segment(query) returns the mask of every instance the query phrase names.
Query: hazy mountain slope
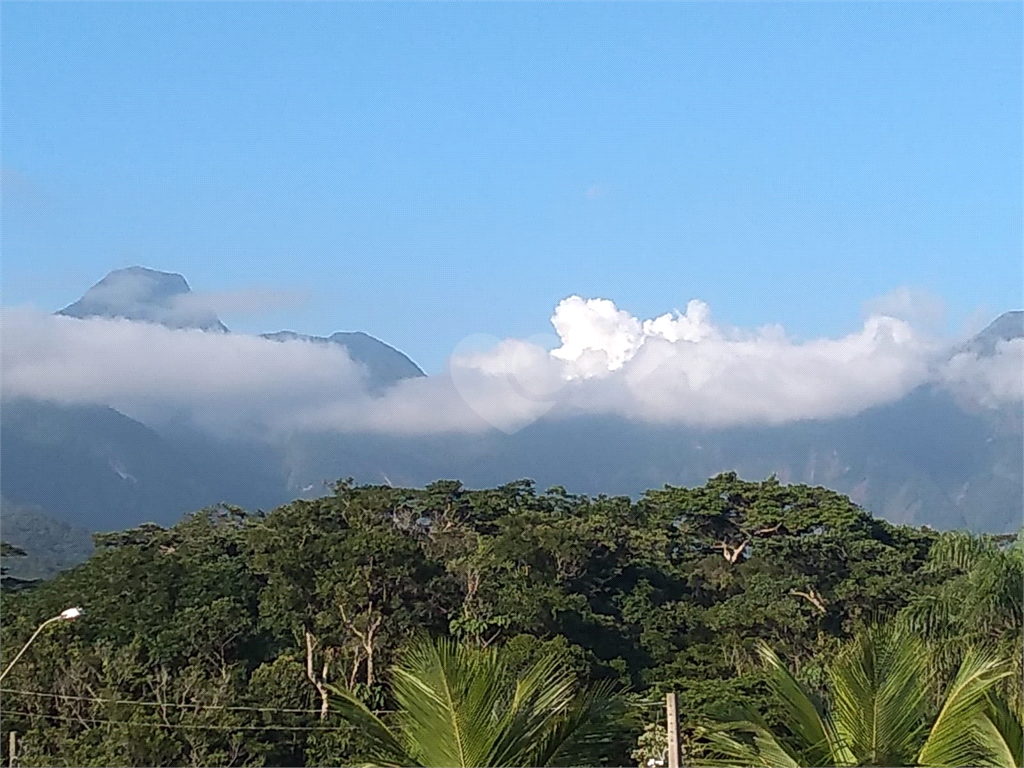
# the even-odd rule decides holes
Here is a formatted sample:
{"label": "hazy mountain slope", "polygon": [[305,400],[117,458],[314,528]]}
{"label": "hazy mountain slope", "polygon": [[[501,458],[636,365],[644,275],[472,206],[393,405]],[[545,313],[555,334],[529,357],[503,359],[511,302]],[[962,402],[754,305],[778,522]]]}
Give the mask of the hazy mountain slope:
{"label": "hazy mountain slope", "polygon": [[14,504],[0,497],[0,540],[18,547],[25,551],[26,555],[4,559],[3,564],[11,576],[22,579],[43,579],[51,577],[64,570],[85,561],[92,554],[94,547],[90,532],[85,529],[47,515],[38,508]]}
{"label": "hazy mountain slope", "polygon": [[110,408],[85,406],[68,407],[29,401],[4,402],[0,438],[0,486],[6,499],[15,504],[40,507],[46,514],[89,530],[114,530],[148,521],[167,524],[177,521],[183,513],[224,501],[250,506],[278,504],[285,500],[284,480],[277,455],[254,445],[232,445],[193,433],[164,436]]}
{"label": "hazy mountain slope", "polygon": [[774,473],[784,482],[819,484],[838,490],[874,513],[894,522],[1001,532],[1016,530],[1024,521],[1024,456],[1021,435],[997,435],[982,416],[963,411],[949,393],[925,386],[897,402],[873,408],[847,419],[801,422],[775,427],[749,427],[714,430],[644,425],[611,416],[536,422],[512,436],[497,434],[388,440],[370,435],[295,436],[288,457],[293,487],[320,487],[324,480],[350,475],[363,482],[421,485],[440,477],[457,478],[474,487],[490,486],[529,476],[541,486],[562,485],[574,493],[635,495],[663,484],[698,485],[717,472],[732,470],[749,479],[762,479]]}
{"label": "hazy mountain slope", "polygon": [[1010,311],[1002,314],[981,332],[973,337],[957,351],[972,353],[981,356],[988,356],[994,353],[998,342],[1024,337],[1024,311]]}

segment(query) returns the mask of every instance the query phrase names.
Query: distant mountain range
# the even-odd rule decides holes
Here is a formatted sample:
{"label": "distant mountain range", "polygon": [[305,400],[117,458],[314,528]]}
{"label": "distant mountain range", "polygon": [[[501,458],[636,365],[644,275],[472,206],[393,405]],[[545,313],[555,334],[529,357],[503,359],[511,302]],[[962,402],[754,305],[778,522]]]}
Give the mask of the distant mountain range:
{"label": "distant mountain range", "polygon": [[[327,482],[350,476],[361,482],[419,486],[440,478],[457,478],[472,487],[490,486],[529,476],[542,487],[560,485],[576,493],[635,495],[664,484],[697,485],[719,471],[734,470],[749,480],[775,474],[784,482],[820,484],[842,492],[875,514],[898,523],[993,532],[1017,531],[1024,521],[1024,423],[1020,403],[1000,409],[978,407],[930,384],[899,400],[843,419],[811,420],[775,426],[714,429],[651,426],[609,416],[537,422],[517,433],[404,438],[374,434],[296,434],[277,443],[222,440],[191,429],[153,428],[106,407],[64,406],[27,400],[4,401],[0,426],[0,486],[3,492],[1,537],[30,551],[56,535],[78,542],[63,545],[72,558],[82,556],[81,532],[118,529],[150,521],[169,525],[187,512],[221,501],[266,510],[301,495],[319,495]],[[136,267],[111,273],[60,314],[76,317],[116,317],[229,333],[215,313],[190,300],[190,288],[182,276]],[[367,370],[370,387],[378,392],[402,380],[425,375],[406,355],[365,333],[339,333],[319,338],[281,330],[263,338],[340,345]],[[982,356],[993,354],[998,341],[1024,337],[1024,311],[1006,312],[959,350]]]}
{"label": "distant mountain range", "polygon": [[[225,333],[229,330],[212,309],[195,300],[188,282],[181,274],[163,272],[138,266],[113,271],[93,286],[77,301],[61,310],[57,314],[78,318],[116,318],[155,323],[178,329],[188,328]],[[274,333],[261,334],[263,338],[278,341],[302,340],[317,343],[332,343],[344,347],[353,360],[367,368],[370,386],[378,390],[402,379],[425,376],[424,372],[404,354],[377,339],[362,332],[337,332],[328,337],[312,336],[285,330]]]}

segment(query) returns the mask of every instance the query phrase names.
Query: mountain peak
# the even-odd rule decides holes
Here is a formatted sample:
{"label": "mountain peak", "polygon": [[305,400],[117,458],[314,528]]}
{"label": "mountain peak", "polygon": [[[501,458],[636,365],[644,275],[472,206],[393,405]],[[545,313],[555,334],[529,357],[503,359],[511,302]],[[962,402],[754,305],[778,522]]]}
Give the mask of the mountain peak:
{"label": "mountain peak", "polygon": [[404,379],[422,377],[426,374],[407,356],[395,348],[364,332],[337,332],[328,337],[311,336],[290,331],[281,331],[274,333],[261,334],[263,338],[281,342],[296,340],[324,344],[337,344],[345,348],[350,358],[366,368],[371,391],[379,392]]}
{"label": "mountain peak", "polygon": [[982,358],[993,355],[998,342],[1011,340],[1024,337],[1024,311],[1017,310],[1004,312],[978,334],[973,337],[962,347],[956,351],[975,354]]}
{"label": "mountain peak", "polygon": [[192,328],[223,332],[228,330],[212,310],[191,299],[193,295],[185,278],[180,274],[160,271],[140,266],[132,266],[112,271],[92,287],[77,301],[61,310],[57,314],[79,318],[101,317],[108,318],[119,318],[157,323],[173,328]]}

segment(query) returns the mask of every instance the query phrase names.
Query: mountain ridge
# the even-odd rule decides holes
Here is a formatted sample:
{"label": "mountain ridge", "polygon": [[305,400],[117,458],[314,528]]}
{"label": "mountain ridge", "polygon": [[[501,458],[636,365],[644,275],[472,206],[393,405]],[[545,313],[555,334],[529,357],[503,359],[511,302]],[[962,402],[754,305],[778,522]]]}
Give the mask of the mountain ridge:
{"label": "mountain ridge", "polygon": [[[29,510],[89,531],[122,529],[151,521],[166,525],[201,507],[226,502],[253,509],[269,509],[298,496],[322,492],[325,483],[351,476],[361,483],[421,486],[443,477],[456,477],[468,487],[491,487],[529,476],[543,487],[560,485],[575,493],[635,496],[663,484],[697,486],[721,471],[736,471],[744,478],[759,480],[773,474],[783,482],[824,485],[847,495],[874,514],[897,523],[1000,533],[1017,531],[1024,519],[1024,422],[1021,403],[994,409],[936,385],[923,385],[894,402],[872,407],[850,417],[792,422],[784,425],[719,429],[646,425],[621,418],[590,416],[555,422],[540,420],[515,434],[439,435],[406,438],[375,434],[293,434],[275,443],[220,439],[186,428],[152,427],[105,406],[65,406],[33,400],[3,401],[0,477],[6,509]],[[425,375],[407,356],[368,334],[339,332],[325,338],[281,330],[263,339],[344,345],[353,359],[374,359],[370,382],[377,392],[395,382]],[[1000,343],[1024,337],[1024,312],[1016,310],[1001,314],[981,332],[948,354],[994,355]],[[149,294],[134,293],[133,303],[164,304],[190,291],[183,276],[160,272],[165,276]],[[73,316],[119,309],[108,304],[115,291],[107,296],[107,305],[78,301],[60,312]],[[38,524],[39,530],[58,531],[60,526]]]}
{"label": "mountain ridge", "polygon": [[[214,312],[191,299],[194,295],[186,279],[179,273],[161,271],[138,265],[112,271],[94,285],[77,301],[59,310],[55,314],[81,319],[92,318],[116,318],[155,323],[174,329],[193,329],[223,333],[231,332]],[[302,340],[317,343],[333,343],[344,347],[352,359],[367,369],[369,386],[373,392],[379,392],[403,379],[421,377],[426,375],[408,356],[377,338],[361,331],[349,332],[338,331],[327,337],[319,337],[286,330],[261,334],[261,338],[276,341]]]}
{"label": "mountain ridge", "polygon": [[280,342],[293,341],[301,341],[320,344],[337,344],[345,348],[352,359],[364,365],[369,373],[368,381],[371,391],[377,393],[403,379],[425,377],[425,372],[405,354],[375,337],[360,331],[352,332],[336,332],[327,337],[309,335],[287,330],[261,334],[261,338]]}

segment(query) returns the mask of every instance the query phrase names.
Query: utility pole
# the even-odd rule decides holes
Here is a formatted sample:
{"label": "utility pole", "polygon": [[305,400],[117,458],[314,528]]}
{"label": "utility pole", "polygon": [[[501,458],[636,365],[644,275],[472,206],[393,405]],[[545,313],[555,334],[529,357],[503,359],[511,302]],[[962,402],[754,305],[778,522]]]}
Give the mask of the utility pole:
{"label": "utility pole", "polygon": [[666,695],[667,730],[668,752],[668,768],[680,768],[680,759],[678,717],[676,699],[676,695],[673,691]]}
{"label": "utility pole", "polygon": [[15,731],[9,731],[9,768],[15,768],[16,754],[16,743],[17,735]]}

